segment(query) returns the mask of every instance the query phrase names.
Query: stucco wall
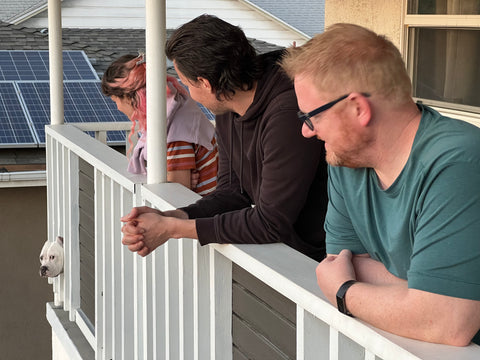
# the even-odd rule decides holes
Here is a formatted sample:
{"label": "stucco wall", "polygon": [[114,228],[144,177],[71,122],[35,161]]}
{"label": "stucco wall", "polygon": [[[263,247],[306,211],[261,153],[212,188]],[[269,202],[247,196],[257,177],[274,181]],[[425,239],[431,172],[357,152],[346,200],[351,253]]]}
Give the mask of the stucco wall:
{"label": "stucco wall", "polygon": [[378,33],[386,35],[399,49],[402,49],[401,37],[404,6],[404,0],[399,1],[383,0],[325,0],[325,28],[334,23],[343,22],[354,23],[369,28]]}
{"label": "stucco wall", "polygon": [[0,359],[51,359],[51,329],[46,318],[46,302],[53,300],[52,286],[48,284],[48,280],[39,276],[39,254],[47,235],[46,192],[46,187],[26,187],[22,188],[0,188],[0,254],[2,254],[2,270],[0,293]]}

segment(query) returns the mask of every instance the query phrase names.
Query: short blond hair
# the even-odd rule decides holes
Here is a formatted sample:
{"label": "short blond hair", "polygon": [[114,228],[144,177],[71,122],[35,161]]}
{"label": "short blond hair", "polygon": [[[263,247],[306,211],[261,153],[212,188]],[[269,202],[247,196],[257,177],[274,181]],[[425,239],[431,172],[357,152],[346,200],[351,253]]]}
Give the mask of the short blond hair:
{"label": "short blond hair", "polygon": [[403,103],[411,99],[412,86],[401,55],[395,45],[384,36],[379,35],[368,29],[354,24],[339,23],[331,26],[323,33],[317,35],[302,46],[289,48],[281,64],[283,68],[292,80],[299,75],[311,76],[318,90],[322,92],[334,93],[340,95],[351,92],[363,92],[380,95],[389,100],[398,103]]}

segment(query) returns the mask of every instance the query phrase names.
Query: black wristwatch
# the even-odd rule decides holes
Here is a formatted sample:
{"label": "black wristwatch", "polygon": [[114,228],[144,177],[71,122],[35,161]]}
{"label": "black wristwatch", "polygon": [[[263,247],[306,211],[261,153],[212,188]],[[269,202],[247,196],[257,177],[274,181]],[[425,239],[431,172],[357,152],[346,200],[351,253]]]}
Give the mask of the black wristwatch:
{"label": "black wristwatch", "polygon": [[349,316],[353,317],[353,315],[348,311],[345,300],[345,296],[347,291],[351,286],[357,282],[356,280],[348,280],[342,284],[337,292],[336,297],[337,303],[337,307],[340,312]]}

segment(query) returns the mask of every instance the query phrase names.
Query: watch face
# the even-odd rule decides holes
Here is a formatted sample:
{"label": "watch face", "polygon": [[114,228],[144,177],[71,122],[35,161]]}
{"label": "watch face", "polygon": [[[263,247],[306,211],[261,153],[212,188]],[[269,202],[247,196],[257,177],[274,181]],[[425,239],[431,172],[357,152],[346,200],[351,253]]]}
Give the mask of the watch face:
{"label": "watch face", "polygon": [[346,314],[346,311],[345,300],[343,296],[341,297],[337,296],[337,307],[340,312]]}

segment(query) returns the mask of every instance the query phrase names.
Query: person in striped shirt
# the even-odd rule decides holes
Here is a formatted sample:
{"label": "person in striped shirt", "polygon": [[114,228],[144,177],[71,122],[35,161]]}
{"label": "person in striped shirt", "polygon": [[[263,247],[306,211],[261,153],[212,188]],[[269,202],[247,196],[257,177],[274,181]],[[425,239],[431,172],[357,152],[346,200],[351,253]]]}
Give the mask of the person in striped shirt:
{"label": "person in striped shirt", "polygon": [[[199,107],[191,98],[186,90],[175,78],[167,76],[167,181],[181,184],[203,196],[208,194],[216,188],[217,181],[218,153],[214,127]],[[133,173],[146,174],[146,66],[144,55],[124,55],[112,63],[107,69],[102,79],[102,92],[116,103],[118,110],[124,113],[132,122],[132,128],[130,132],[129,139],[131,146],[128,152],[129,160],[128,170]],[[138,121],[139,129],[139,139],[132,152],[133,144],[131,138],[135,131],[135,126]]]}

